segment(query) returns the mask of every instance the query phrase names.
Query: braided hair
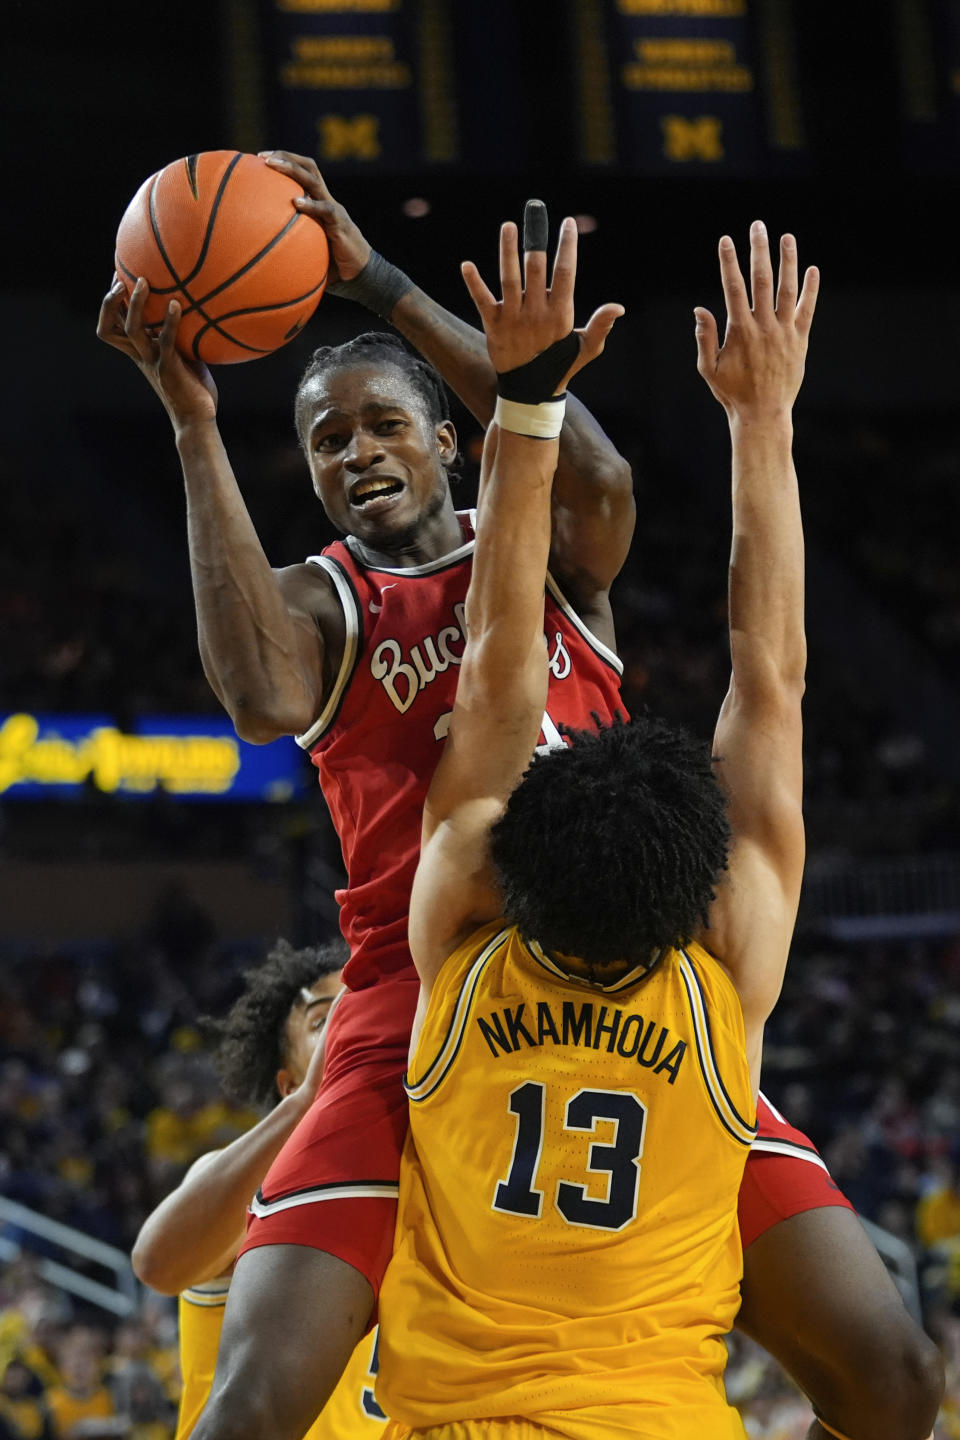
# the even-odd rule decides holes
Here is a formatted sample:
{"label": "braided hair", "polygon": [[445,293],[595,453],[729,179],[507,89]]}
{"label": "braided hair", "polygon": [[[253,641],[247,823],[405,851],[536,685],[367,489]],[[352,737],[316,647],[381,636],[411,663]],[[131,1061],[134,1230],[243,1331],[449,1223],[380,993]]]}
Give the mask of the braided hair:
{"label": "braided hair", "polygon": [[405,375],[423,401],[431,424],[438,425],[450,420],[450,407],[448,394],[439,373],[409,349],[398,336],[385,332],[366,332],[341,345],[320,347],[315,350],[302,376],[296,393],[294,409],[295,424],[302,447],[306,450],[307,392],[311,382],[329,370],[366,365],[392,365]]}

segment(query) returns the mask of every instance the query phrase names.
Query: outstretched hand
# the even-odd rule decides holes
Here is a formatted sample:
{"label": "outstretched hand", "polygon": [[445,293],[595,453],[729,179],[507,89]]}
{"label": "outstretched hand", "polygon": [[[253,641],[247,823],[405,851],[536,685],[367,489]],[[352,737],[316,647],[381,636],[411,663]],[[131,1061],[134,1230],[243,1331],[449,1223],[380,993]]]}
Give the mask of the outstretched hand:
{"label": "outstretched hand", "polygon": [[[562,222],[550,287],[547,283],[547,250],[534,249],[525,252],[522,274],[518,248],[518,228],[514,222],[504,222],[500,232],[500,278],[502,299],[498,301],[481,277],[475,263],[466,260],[461,267],[464,281],[480,316],[491,361],[499,374],[523,365],[574,331],[574,292],[577,258],[577,232],[575,222],[569,217]],[[584,327],[575,331],[581,343],[578,355],[556,389],[560,392],[577,372],[602,352],[608,333],[624,310],[618,303],[599,306]]]}
{"label": "outstretched hand", "polygon": [[719,344],[717,323],[711,312],[701,307],[695,308],[698,370],[730,417],[757,418],[789,411],[802,383],[808,339],[819,289],[819,272],[815,266],[806,270],[798,299],[798,263],[795,237],[787,233],[780,240],[780,268],[776,295],[766,226],[755,220],[750,230],[750,295],[740,269],[732,239],[724,235],[719,242],[721,279],[728,320],[723,345]]}
{"label": "outstretched hand", "polygon": [[144,311],[150,292],[148,283],[142,277],[136,284],[128,303],[123,283],[116,280],[102,302],[97,328],[97,337],[127,355],[135,362],[163,403],[175,428],[197,420],[215,419],[218,396],[216,386],[208,368],[201,363],[187,360],[176,350],[176,338],[181,316],[179,301],[171,300],[160,328],[145,325]]}
{"label": "outstretched hand", "polygon": [[303,187],[306,196],[293,202],[299,212],[315,220],[325,232],[330,252],[329,284],[354,279],[366,265],[371,253],[371,246],[343,206],[334,200],[315,161],[311,158],[281,150],[260,151],[260,157],[274,169],[294,180]]}

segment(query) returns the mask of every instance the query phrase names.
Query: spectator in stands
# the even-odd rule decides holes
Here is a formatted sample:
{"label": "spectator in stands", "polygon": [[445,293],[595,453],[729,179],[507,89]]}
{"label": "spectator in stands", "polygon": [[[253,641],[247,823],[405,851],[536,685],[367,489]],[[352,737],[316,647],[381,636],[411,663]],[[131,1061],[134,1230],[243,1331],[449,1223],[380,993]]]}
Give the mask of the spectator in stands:
{"label": "spectator in stands", "polygon": [[56,1351],[61,1382],[48,1390],[47,1399],[55,1440],[79,1440],[93,1436],[97,1429],[95,1422],[113,1417],[116,1413],[114,1401],[102,1377],[105,1346],[105,1337],[101,1331],[85,1325],[74,1325],[67,1330]]}
{"label": "spectator in stands", "polygon": [[3,1342],[0,1338],[0,1440],[43,1440],[55,1440],[43,1390],[36,1377],[17,1354],[5,1354]]}
{"label": "spectator in stands", "polygon": [[917,1232],[920,1243],[927,1249],[952,1241],[960,1248],[960,1147],[954,1149],[950,1158],[939,1166],[940,1178],[919,1202],[916,1218]]}
{"label": "spectator in stands", "polygon": [[949,1157],[936,1159],[933,1163],[934,1183],[918,1203],[915,1221],[919,1240],[925,1252],[922,1261],[922,1278],[936,1329],[943,1336],[951,1316],[960,1316],[960,1142],[956,1142]]}

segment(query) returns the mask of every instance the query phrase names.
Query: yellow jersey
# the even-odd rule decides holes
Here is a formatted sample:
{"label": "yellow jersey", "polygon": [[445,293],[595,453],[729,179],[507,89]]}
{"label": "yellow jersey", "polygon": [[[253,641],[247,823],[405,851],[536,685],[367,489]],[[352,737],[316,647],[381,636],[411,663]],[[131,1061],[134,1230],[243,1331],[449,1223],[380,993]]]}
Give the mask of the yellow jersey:
{"label": "yellow jersey", "polygon": [[739,1184],[756,1125],[740,1000],[725,970],[699,946],[667,952],[646,979],[639,968],[605,989],[571,979],[547,953],[501,921],[478,930],[444,965],[433,989],[406,1079],[411,1121],[403,1158],[395,1249],[380,1295],[381,1344],[377,1398],[396,1423],[417,1429],[456,1421],[615,1406],[633,1411],[632,1429],[645,1435],[697,1434],[698,1440],[744,1433],[723,1392],[724,1336],[737,1314],[742,1263],[736,1212]]}
{"label": "yellow jersey", "polygon": [[[213,1379],[230,1277],[226,1276],[182,1292],[179,1298],[179,1338],[183,1386],[175,1440],[186,1440],[193,1430],[209,1395]],[[374,1383],[377,1367],[377,1332],[375,1328],[356,1348],[335,1390],[318,1418],[310,1428],[303,1440],[379,1440],[387,1420],[374,1397]]]}

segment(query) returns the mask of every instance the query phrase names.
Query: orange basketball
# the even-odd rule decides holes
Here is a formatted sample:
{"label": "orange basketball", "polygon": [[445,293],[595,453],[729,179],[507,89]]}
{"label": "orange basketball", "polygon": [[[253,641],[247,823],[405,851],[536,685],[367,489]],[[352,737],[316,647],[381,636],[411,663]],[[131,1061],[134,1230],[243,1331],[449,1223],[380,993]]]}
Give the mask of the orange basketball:
{"label": "orange basketball", "polygon": [[147,279],[151,291],[144,315],[149,326],[163,321],[171,297],[183,306],[176,346],[187,356],[211,364],[235,363],[268,354],[294,337],[309,319],[324,290],[328,268],[328,245],[321,226],[295,209],[291,201],[304,194],[302,187],[254,155],[231,151],[210,151],[176,160],[145,181],[129,204],[117,233],[115,268],[129,296],[138,277]]}

